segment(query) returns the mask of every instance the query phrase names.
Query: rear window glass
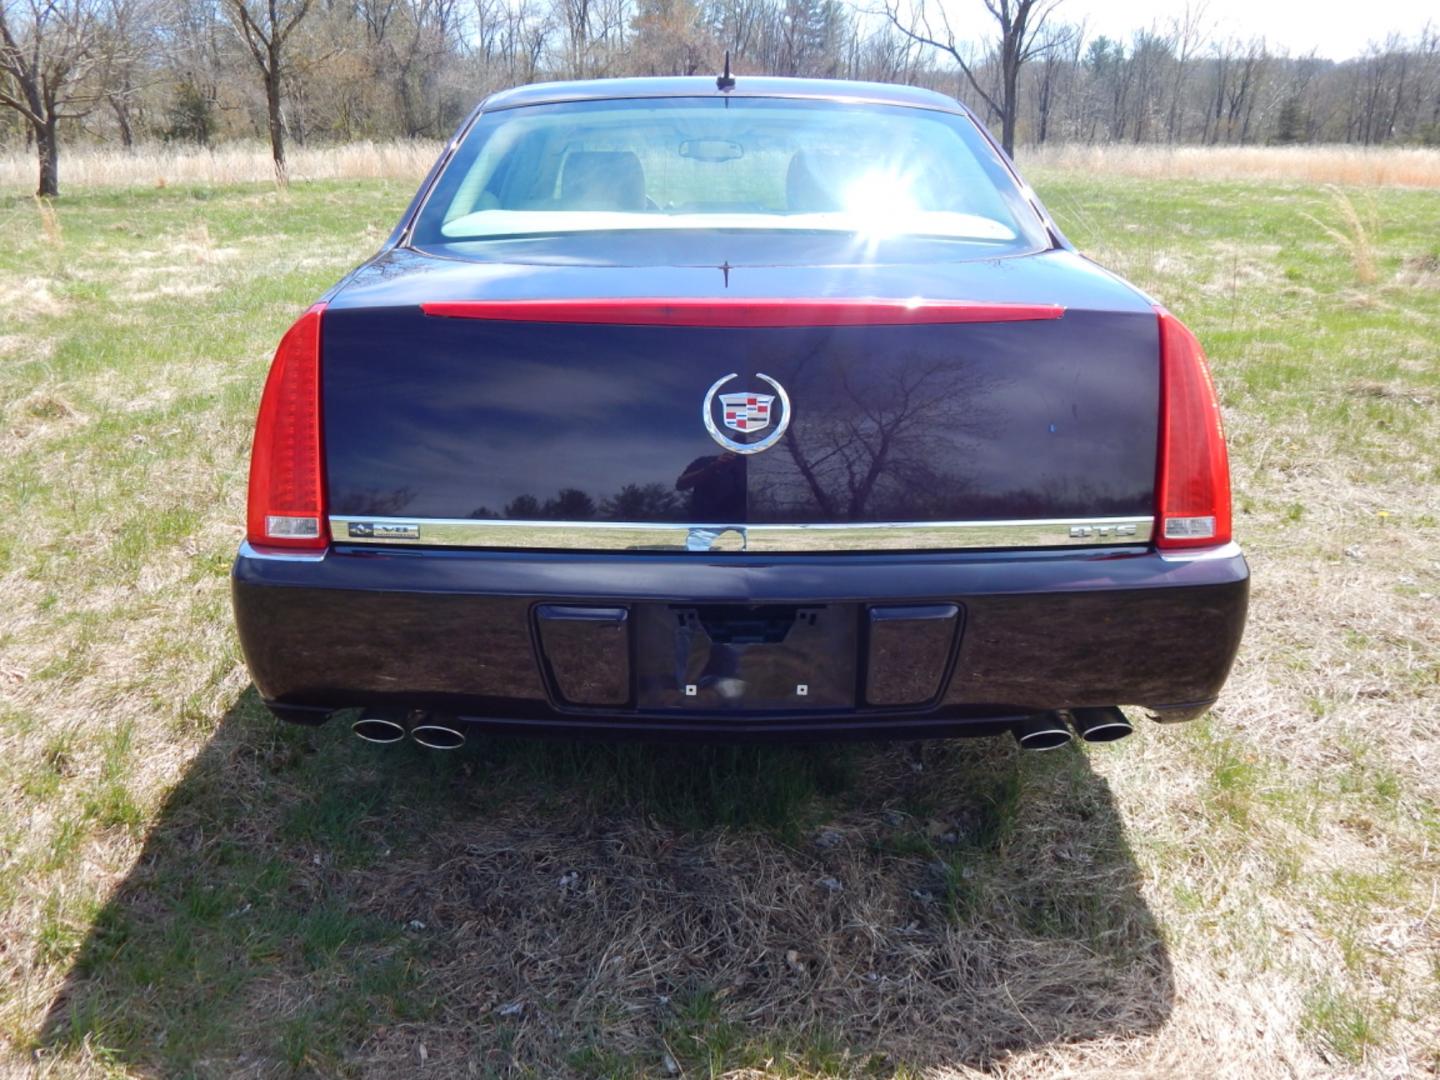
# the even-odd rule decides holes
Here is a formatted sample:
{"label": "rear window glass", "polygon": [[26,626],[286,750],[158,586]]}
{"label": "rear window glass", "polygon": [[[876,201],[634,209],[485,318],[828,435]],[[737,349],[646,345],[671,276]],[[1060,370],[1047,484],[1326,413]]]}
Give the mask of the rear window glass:
{"label": "rear window glass", "polygon": [[481,115],[422,208],[411,239],[418,246],[468,245],[476,241],[611,230],[793,230],[935,237],[968,242],[1002,253],[1044,246],[1044,229],[997,155],[967,117],[934,110],[825,101],[737,97],[609,100],[519,107]]}

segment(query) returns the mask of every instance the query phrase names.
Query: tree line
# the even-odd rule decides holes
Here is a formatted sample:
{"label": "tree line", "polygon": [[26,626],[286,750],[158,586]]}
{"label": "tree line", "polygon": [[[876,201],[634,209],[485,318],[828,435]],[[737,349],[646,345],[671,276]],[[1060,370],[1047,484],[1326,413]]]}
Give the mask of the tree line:
{"label": "tree line", "polygon": [[1243,39],[1214,34],[1201,6],[1137,29],[1125,40],[1097,36],[1065,18],[1064,0],[880,0],[877,6],[831,0],[0,0],[0,145],[31,147],[37,156],[39,194],[58,194],[61,140],[112,142],[127,147],[145,139],[205,145],[236,138],[267,138],[283,184],[287,143],[447,136],[485,93],[549,78],[711,74],[728,50],[736,73],[878,80],[926,86],[961,98],[998,131],[1004,143],[1087,142],[1239,144],[1324,142],[1440,145],[1440,31],[1433,26],[1370,44],[1359,58],[1337,62],[1314,55],[1292,56],[1259,38]]}

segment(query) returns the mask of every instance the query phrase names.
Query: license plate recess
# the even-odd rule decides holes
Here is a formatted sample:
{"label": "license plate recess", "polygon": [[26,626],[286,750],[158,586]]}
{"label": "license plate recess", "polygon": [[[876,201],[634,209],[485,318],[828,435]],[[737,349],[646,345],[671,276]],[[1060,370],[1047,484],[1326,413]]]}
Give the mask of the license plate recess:
{"label": "license plate recess", "polygon": [[813,605],[669,604],[637,605],[634,612],[636,697],[641,710],[756,713],[854,709],[857,699],[859,627],[858,605],[842,603]]}

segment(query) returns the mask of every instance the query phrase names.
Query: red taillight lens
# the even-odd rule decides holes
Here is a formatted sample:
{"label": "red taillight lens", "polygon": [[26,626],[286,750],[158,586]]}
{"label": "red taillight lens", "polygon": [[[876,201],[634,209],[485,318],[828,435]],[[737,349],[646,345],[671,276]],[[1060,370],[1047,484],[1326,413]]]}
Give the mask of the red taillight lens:
{"label": "red taillight lens", "polygon": [[1157,493],[1159,516],[1155,536],[1160,549],[1178,549],[1212,546],[1229,542],[1233,531],[1227,454],[1218,402],[1203,350],[1193,333],[1169,312],[1158,308],[1161,361],[1161,415]]}
{"label": "red taillight lens", "polygon": [[248,539],[253,546],[319,550],[330,542],[325,514],[320,395],[320,336],[324,304],[317,304],[304,313],[284,336],[276,352],[262,396],[255,432],[250,471],[247,524]]}

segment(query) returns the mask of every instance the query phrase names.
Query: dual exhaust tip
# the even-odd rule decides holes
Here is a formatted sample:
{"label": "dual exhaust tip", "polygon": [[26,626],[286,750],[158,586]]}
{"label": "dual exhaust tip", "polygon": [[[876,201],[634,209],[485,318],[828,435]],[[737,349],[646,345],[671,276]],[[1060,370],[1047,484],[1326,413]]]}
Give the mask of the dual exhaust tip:
{"label": "dual exhaust tip", "polygon": [[379,745],[388,745],[402,742],[408,737],[420,746],[433,750],[458,750],[465,745],[466,737],[461,726],[450,718],[418,710],[406,712],[391,712],[366,709],[352,725],[352,732],[363,741]]}
{"label": "dual exhaust tip", "polygon": [[1113,742],[1128,736],[1134,729],[1119,707],[1109,706],[1054,711],[1035,715],[1016,725],[1011,731],[1022,748],[1033,750],[1048,750],[1067,745],[1074,736],[1091,743]]}

